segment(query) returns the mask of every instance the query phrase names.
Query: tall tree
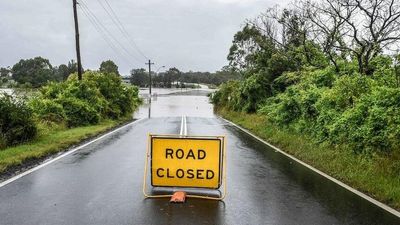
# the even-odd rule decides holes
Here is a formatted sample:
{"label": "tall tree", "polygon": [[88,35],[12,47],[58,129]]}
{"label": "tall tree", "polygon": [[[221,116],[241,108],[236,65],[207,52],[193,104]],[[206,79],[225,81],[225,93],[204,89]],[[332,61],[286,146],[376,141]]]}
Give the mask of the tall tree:
{"label": "tall tree", "polygon": [[11,72],[11,68],[7,67],[8,68],[2,68],[4,67],[0,68],[0,78],[6,78],[10,76]]}
{"label": "tall tree", "polygon": [[322,36],[328,44],[329,54],[333,52],[344,53],[348,53],[357,60],[360,73],[367,74],[372,74],[370,63],[374,58],[384,51],[390,51],[392,47],[397,45],[400,40],[400,1],[396,0],[325,0],[321,2],[307,3],[310,7],[309,17],[316,27],[318,32],[315,36]]}
{"label": "tall tree", "polygon": [[164,86],[168,88],[171,88],[172,86],[172,82],[177,81],[180,79],[181,73],[177,68],[174,67],[167,70],[164,75]]}
{"label": "tall tree", "polygon": [[99,67],[100,72],[104,73],[109,74],[113,73],[119,76],[120,75],[118,70],[118,66],[111,60],[106,60],[101,63],[100,68]]}
{"label": "tall tree", "polygon": [[[247,23],[242,30],[238,32],[234,35],[234,39],[230,48],[227,58],[231,67],[235,68],[239,71],[243,71],[249,69],[255,69],[258,65],[258,59],[261,52],[264,52],[270,55],[272,54],[271,48],[274,48],[272,43],[269,38],[262,34],[260,30],[255,26],[253,24]],[[268,29],[268,27],[265,28]]]}
{"label": "tall tree", "polygon": [[130,73],[131,74],[130,79],[131,84],[136,85],[142,87],[144,87],[148,85],[149,78],[148,74],[144,68],[139,68],[141,69],[132,69]]}
{"label": "tall tree", "polygon": [[77,72],[77,64],[74,60],[70,60],[67,65],[63,64],[59,65],[56,72],[59,80],[66,80],[70,74]]}
{"label": "tall tree", "polygon": [[12,78],[17,82],[22,84],[29,83],[34,87],[39,87],[44,84],[48,81],[52,81],[56,80],[52,66],[48,60],[41,57],[37,57],[30,59],[25,59],[27,60],[22,59],[12,67]]}

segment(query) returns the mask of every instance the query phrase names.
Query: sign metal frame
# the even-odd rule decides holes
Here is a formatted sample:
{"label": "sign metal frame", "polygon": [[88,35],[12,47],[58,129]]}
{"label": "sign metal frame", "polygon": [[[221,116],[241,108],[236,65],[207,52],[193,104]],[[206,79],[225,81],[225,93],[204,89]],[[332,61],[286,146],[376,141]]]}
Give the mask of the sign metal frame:
{"label": "sign metal frame", "polygon": [[[215,188],[188,186],[161,186],[157,185],[153,187],[158,187],[172,188],[177,187],[194,189],[192,188],[215,190],[219,190],[222,185],[223,191],[219,197],[214,197],[199,195],[194,195],[188,194],[187,197],[193,198],[197,198],[213,200],[223,200],[226,195],[226,136],[197,136],[175,135],[164,135],[148,134],[148,141],[146,151],[145,164],[143,186],[143,193],[146,198],[154,198],[171,197],[173,194],[159,195],[153,195],[148,193],[146,189],[147,188],[148,166],[149,160],[152,160],[152,139],[155,138],[175,139],[214,140],[220,140],[220,150],[219,171],[218,186],[219,187]],[[153,186],[153,180],[151,177],[151,185]],[[150,168],[150,172],[153,170]],[[151,166],[152,168],[152,161]],[[149,175],[152,176],[152,174]]]}

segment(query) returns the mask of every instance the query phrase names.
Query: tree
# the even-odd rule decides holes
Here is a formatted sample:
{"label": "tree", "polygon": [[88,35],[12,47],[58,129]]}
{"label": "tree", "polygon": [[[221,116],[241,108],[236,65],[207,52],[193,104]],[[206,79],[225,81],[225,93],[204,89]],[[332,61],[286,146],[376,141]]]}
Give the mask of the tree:
{"label": "tree", "polygon": [[8,78],[11,74],[11,69],[9,67],[5,68],[1,67],[3,68],[0,68],[0,78]]}
{"label": "tree", "polygon": [[[272,55],[272,49],[274,49],[273,43],[271,42],[271,38],[266,36],[262,34],[259,28],[249,22],[245,25],[243,29],[235,34],[233,42],[228,54],[227,58],[229,62],[229,65],[239,71],[243,71],[245,70],[252,69],[258,66],[258,61],[260,54],[264,53],[268,54],[268,56]],[[270,27],[266,27],[267,30]]]}
{"label": "tree", "polygon": [[131,84],[136,85],[140,87],[143,87],[147,86],[149,82],[149,78],[148,74],[144,68],[140,68],[142,69],[132,69],[130,73],[131,74],[130,79]]}
{"label": "tree", "polygon": [[72,60],[68,62],[68,65],[63,64],[59,65],[56,69],[57,78],[61,81],[62,80],[66,80],[70,74],[77,72],[77,63],[73,60]]}
{"label": "tree", "polygon": [[[183,72],[176,68],[171,68],[165,72],[161,72],[156,74],[152,74],[152,78],[153,86],[162,87],[173,87],[173,82],[185,83],[210,84],[219,85],[224,82],[231,80],[240,79],[241,75],[231,67],[226,66],[219,71],[217,71],[214,73],[207,72],[193,71]],[[131,74],[139,73],[137,70],[132,70]],[[141,69],[140,73],[144,73],[148,76],[144,69]],[[148,77],[146,79],[145,85],[148,83]]]}
{"label": "tree", "polygon": [[394,63],[395,74],[396,82],[396,87],[400,87],[400,54],[396,54],[394,58],[395,58]]}
{"label": "tree", "polygon": [[392,47],[396,45],[400,39],[400,2],[397,0],[324,0],[323,2],[307,3],[309,10],[308,16],[316,29],[315,37],[322,37],[323,41],[327,44],[323,47],[331,58],[336,53],[345,57],[349,54],[357,60],[359,72],[363,74],[371,75],[373,72],[370,67],[370,63],[373,59],[384,51],[390,51]]}
{"label": "tree", "polygon": [[100,66],[100,72],[107,74],[109,74],[113,73],[119,76],[120,75],[118,70],[118,66],[111,60],[106,60],[108,61],[103,61]]}
{"label": "tree", "polygon": [[41,57],[36,57],[31,59],[25,59],[27,60],[22,59],[12,67],[12,78],[17,82],[21,84],[30,84],[34,87],[39,87],[49,81],[55,81],[56,79],[52,66],[48,60]]}
{"label": "tree", "polygon": [[177,68],[173,67],[174,68],[171,68],[167,71],[164,74],[164,86],[168,88],[171,88],[172,86],[172,82],[174,81],[178,81],[180,77],[181,73]]}
{"label": "tree", "polygon": [[11,70],[8,66],[7,68],[0,68],[0,85],[7,82],[8,81],[11,74]]}

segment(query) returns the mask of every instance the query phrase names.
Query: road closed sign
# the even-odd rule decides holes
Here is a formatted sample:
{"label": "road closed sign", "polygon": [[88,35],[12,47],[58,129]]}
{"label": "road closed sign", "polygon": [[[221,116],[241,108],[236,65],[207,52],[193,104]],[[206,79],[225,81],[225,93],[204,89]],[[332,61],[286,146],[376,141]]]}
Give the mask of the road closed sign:
{"label": "road closed sign", "polygon": [[151,173],[151,185],[157,187],[191,187],[217,189],[221,186],[222,177],[224,137],[212,137],[164,136],[150,135]]}

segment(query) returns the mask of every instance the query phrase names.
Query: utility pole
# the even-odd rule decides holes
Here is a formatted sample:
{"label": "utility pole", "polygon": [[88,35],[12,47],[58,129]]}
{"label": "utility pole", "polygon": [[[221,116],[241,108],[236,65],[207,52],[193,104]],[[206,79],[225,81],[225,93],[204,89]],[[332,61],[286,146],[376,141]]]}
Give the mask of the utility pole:
{"label": "utility pole", "polygon": [[149,69],[149,101],[151,101],[152,89],[152,84],[151,69],[151,65],[155,64],[154,63],[153,64],[149,58],[148,63],[144,63],[147,65],[148,65]]}
{"label": "utility pole", "polygon": [[73,0],[74,21],[75,25],[75,32],[76,50],[77,59],[78,73],[78,79],[81,80],[82,80],[82,69],[80,53],[79,36],[78,16],[77,13],[77,0]]}

